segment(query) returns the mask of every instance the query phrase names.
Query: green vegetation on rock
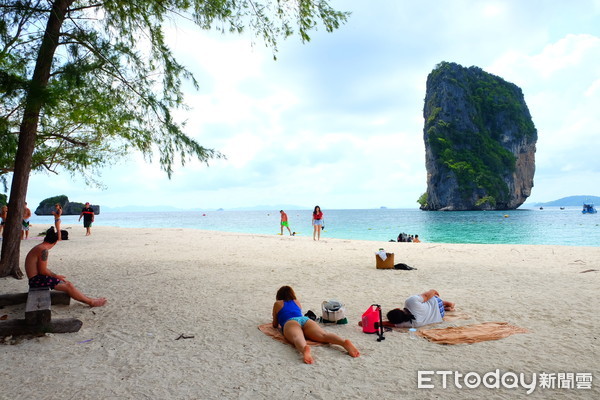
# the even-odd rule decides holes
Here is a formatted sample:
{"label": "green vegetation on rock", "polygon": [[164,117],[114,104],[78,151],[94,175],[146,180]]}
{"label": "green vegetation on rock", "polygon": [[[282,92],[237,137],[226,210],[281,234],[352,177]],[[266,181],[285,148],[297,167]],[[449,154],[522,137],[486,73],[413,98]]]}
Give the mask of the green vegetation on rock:
{"label": "green vegetation on rock", "polygon": [[49,206],[54,207],[57,203],[64,207],[68,202],[69,201],[67,196],[65,195],[60,195],[58,196],[57,196],[45,199],[39,204],[40,207]]}
{"label": "green vegetation on rock", "polygon": [[419,203],[422,209],[427,207],[427,192],[426,192],[422,194],[417,201],[417,203]]}
{"label": "green vegetation on rock", "polygon": [[507,182],[515,171],[516,165],[516,156],[510,146],[519,142],[529,142],[537,140],[537,132],[524,102],[521,90],[515,85],[475,67],[465,68],[454,63],[442,62],[428,76],[428,91],[425,107],[425,140],[442,174],[451,173],[456,179],[458,190],[464,201],[474,198],[475,206],[495,207],[497,203],[508,204],[511,194]]}

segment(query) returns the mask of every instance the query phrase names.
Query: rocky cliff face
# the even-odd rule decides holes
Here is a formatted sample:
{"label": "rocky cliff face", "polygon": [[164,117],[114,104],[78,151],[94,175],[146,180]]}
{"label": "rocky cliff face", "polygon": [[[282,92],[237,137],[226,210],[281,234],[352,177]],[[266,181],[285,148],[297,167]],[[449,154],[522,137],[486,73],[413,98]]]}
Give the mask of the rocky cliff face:
{"label": "rocky cliff face", "polygon": [[426,153],[427,185],[426,201],[420,208],[426,210],[504,210],[517,208],[530,196],[534,178],[537,134],[520,88],[515,85],[475,67],[465,68],[457,64],[442,62],[428,75],[424,112],[424,138]]}

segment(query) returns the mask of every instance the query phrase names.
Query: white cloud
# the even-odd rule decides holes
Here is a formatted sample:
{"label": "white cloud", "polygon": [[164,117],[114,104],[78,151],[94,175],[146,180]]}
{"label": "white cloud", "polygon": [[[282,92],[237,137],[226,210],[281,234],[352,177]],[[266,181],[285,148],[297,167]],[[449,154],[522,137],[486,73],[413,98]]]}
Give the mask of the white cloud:
{"label": "white cloud", "polygon": [[[537,145],[535,186],[532,192],[532,201],[545,201],[588,191],[592,195],[595,188],[588,183],[600,181],[600,163],[596,150],[600,144],[600,136],[598,130],[600,123],[600,115],[597,111],[600,107],[600,82],[600,38],[590,34],[568,34],[543,46],[538,52],[530,53],[513,50],[501,55],[488,69],[492,72],[516,83],[522,88],[539,135]],[[582,185],[586,180],[588,185]]]}
{"label": "white cloud", "polygon": [[96,191],[64,177],[33,176],[29,194],[39,200],[59,193],[112,206],[139,203],[209,208],[281,203],[311,206],[317,203],[327,208],[416,207],[415,201],[427,188],[422,132],[426,75],[441,61],[458,62],[465,66],[476,65],[521,87],[539,133],[535,183],[531,201],[544,201],[595,190],[589,183],[600,181],[600,166],[596,152],[600,145],[600,32],[597,27],[600,8],[598,0],[571,3],[555,0],[457,1],[449,8],[446,1],[416,2],[381,1],[375,7],[366,1],[335,1],[338,8],[354,11],[349,23],[331,35],[319,30],[308,45],[300,45],[297,37],[281,43],[277,62],[260,43],[250,47],[248,38],[210,33],[182,24],[166,32],[177,56],[195,74],[201,90],[186,90],[191,111],[176,114],[188,123],[188,132],[204,146],[222,151],[229,159],[212,161],[209,167],[195,161],[177,169],[170,182],[156,165],[146,165],[138,156],[105,171],[103,177],[109,191]]}
{"label": "white cloud", "polygon": [[591,83],[591,84],[588,89],[584,92],[584,95],[588,98],[598,98],[600,95],[600,79],[598,79]]}

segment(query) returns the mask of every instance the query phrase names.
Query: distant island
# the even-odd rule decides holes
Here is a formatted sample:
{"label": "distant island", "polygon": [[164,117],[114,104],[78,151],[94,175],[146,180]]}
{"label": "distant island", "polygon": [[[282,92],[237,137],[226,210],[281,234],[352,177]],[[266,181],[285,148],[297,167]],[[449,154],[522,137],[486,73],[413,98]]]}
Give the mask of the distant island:
{"label": "distant island", "polygon": [[548,202],[538,203],[534,203],[533,206],[540,207],[538,206],[553,207],[570,207],[574,206],[581,207],[585,203],[592,203],[600,206],[600,197],[596,196],[584,195],[578,195],[576,196],[570,196],[566,197],[556,200]]}
{"label": "distant island", "polygon": [[[66,195],[60,195],[45,199],[41,202],[34,212],[34,214],[38,216],[47,215],[52,215],[52,211],[55,211],[55,204],[60,204],[63,210],[63,215],[80,215],[82,210],[85,206],[85,203],[75,202],[70,202]],[[100,205],[90,205],[96,215],[100,214]]]}

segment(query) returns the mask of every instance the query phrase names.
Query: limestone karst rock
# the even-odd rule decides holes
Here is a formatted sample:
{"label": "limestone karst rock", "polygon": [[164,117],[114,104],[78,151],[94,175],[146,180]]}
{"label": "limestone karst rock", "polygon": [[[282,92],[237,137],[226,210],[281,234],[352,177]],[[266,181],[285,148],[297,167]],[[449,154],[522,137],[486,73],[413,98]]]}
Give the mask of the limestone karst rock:
{"label": "limestone karst rock", "polygon": [[520,88],[477,67],[466,68],[454,63],[442,62],[428,75],[424,111],[424,139],[426,152],[427,192],[420,200],[422,210],[504,210],[517,208],[530,196],[535,172],[535,157],[537,133]]}
{"label": "limestone karst rock", "polygon": [[[39,216],[46,215],[51,215],[54,210],[57,203],[62,205],[63,211],[63,215],[80,215],[81,212],[84,206],[84,203],[74,202],[70,202],[67,196],[61,195],[45,199],[41,202],[34,212],[34,214]],[[93,210],[96,215],[100,214],[100,205],[91,205]]]}

